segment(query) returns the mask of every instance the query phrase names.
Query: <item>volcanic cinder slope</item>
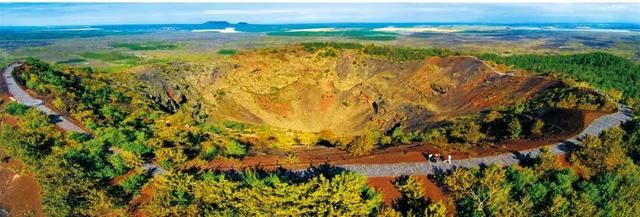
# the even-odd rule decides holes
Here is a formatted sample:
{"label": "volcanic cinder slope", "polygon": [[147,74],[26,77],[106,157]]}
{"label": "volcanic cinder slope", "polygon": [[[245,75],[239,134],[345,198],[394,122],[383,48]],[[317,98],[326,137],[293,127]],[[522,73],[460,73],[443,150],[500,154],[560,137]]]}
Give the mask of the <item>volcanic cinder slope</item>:
{"label": "volcanic cinder slope", "polygon": [[433,57],[418,61],[396,62],[363,54],[357,50],[339,50],[336,56],[324,55],[321,51],[309,52],[297,47],[278,50],[261,50],[244,52],[224,59],[195,73],[185,73],[192,92],[196,94],[209,115],[219,120],[230,120],[312,132],[327,130],[345,134],[358,133],[367,128],[387,129],[399,123],[407,129],[415,130],[444,119],[479,112],[496,106],[509,104],[525,100],[546,87],[556,84],[555,80],[538,76],[519,76],[500,73],[476,58],[463,56],[442,58]]}

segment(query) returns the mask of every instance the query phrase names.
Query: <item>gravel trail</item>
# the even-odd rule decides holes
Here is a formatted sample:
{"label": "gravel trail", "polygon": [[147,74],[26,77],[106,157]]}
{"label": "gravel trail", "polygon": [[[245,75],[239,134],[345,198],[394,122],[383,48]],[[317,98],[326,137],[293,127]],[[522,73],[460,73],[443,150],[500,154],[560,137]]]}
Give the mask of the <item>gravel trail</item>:
{"label": "gravel trail", "polygon": [[[504,166],[518,164],[522,158],[535,157],[539,154],[540,147],[528,150],[512,153],[508,153],[492,156],[456,160],[454,159],[451,164],[440,161],[436,163],[426,162],[398,163],[388,164],[346,164],[337,166],[347,170],[354,171],[369,176],[388,176],[415,175],[432,174],[437,171],[446,171],[458,167],[468,168],[482,165],[499,164]],[[615,113],[603,116],[596,119],[578,135],[563,142],[549,146],[554,154],[558,155],[566,153],[570,147],[576,144],[587,135],[599,135],[602,131],[622,124],[633,119],[633,112],[623,105],[618,105],[619,111]]]}

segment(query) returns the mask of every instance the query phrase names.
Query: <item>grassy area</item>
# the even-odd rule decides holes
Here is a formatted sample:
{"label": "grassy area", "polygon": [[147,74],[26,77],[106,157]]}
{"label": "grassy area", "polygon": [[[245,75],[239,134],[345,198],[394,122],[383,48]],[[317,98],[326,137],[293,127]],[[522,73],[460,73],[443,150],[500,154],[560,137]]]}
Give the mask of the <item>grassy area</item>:
{"label": "grassy area", "polygon": [[80,54],[80,56],[91,59],[95,59],[105,61],[112,62],[116,61],[133,60],[137,60],[140,58],[134,55],[115,52],[85,52]]}
{"label": "grassy area", "polygon": [[[169,58],[144,58],[129,54],[117,52],[86,52],[79,55],[85,58],[90,59],[101,60],[109,63],[105,65],[92,66],[96,71],[103,72],[118,72],[135,66],[149,64],[162,64],[170,62],[175,59]],[[70,61],[70,62],[79,61],[83,58],[79,58],[76,60],[72,59],[59,62],[58,63]]]}
{"label": "grassy area", "polygon": [[69,64],[82,63],[87,61],[86,59],[82,58],[72,58],[65,60],[56,62],[59,64]]}
{"label": "grassy area", "polygon": [[178,48],[178,46],[174,44],[165,43],[159,42],[149,42],[145,43],[118,43],[110,45],[114,48],[125,48],[129,50],[139,51],[158,50],[173,50]]}
{"label": "grassy area", "polygon": [[306,32],[302,31],[296,32],[285,31],[277,32],[273,32],[267,33],[267,35],[278,36],[295,36],[299,37],[310,36],[337,36],[350,38],[362,40],[372,40],[381,41],[394,40],[398,37],[396,33],[382,32],[377,32],[366,30],[343,30],[339,31],[334,31],[312,32]]}
{"label": "grassy area", "polygon": [[237,53],[237,51],[232,49],[221,49],[223,50],[219,50],[217,53],[221,55],[233,55]]}

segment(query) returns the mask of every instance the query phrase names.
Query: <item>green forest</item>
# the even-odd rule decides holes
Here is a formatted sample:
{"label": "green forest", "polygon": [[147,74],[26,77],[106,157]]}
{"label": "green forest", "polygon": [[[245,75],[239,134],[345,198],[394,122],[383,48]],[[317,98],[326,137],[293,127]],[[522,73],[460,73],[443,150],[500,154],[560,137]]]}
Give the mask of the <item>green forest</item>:
{"label": "green forest", "polygon": [[600,89],[606,91],[614,89],[623,92],[624,96],[636,98],[640,97],[640,66],[637,62],[610,54],[602,52],[596,52],[592,53],[563,55],[519,55],[501,56],[493,54],[484,54],[479,56],[484,59],[514,66],[514,68],[527,70],[538,73],[549,74],[556,73],[575,78],[578,80],[587,82]]}
{"label": "green forest", "polygon": [[637,121],[628,126],[627,132],[621,128],[614,128],[604,132],[598,137],[588,136],[580,146],[568,156],[573,167],[562,169],[557,157],[548,149],[542,149],[539,157],[527,160],[522,166],[511,166],[504,168],[494,165],[483,168],[459,169],[442,176],[441,181],[456,202],[456,215],[463,216],[634,216],[640,209],[638,192],[640,191],[640,176],[637,156],[639,125]]}

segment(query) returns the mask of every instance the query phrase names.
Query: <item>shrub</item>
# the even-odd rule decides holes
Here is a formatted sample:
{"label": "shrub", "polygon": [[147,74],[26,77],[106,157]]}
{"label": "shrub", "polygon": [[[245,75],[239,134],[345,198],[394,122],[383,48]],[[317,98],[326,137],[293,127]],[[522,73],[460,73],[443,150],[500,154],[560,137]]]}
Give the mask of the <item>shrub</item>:
{"label": "shrub", "polygon": [[136,196],[140,194],[140,190],[141,188],[146,182],[148,178],[145,174],[134,174],[121,181],[120,186],[124,189],[126,193]]}
{"label": "shrub", "polygon": [[207,160],[211,160],[216,157],[218,153],[218,149],[212,143],[206,142],[202,144],[202,158],[206,159]]}
{"label": "shrub", "polygon": [[481,140],[485,138],[485,136],[481,131],[481,126],[478,124],[474,122],[471,122],[468,126],[466,138],[467,141],[471,143],[477,143],[481,141]]}
{"label": "shrub", "polygon": [[223,132],[222,128],[219,127],[215,125],[205,125],[203,128],[204,131],[207,132],[218,134],[222,134]]}
{"label": "shrub", "polygon": [[284,162],[288,164],[295,164],[300,162],[300,159],[297,155],[293,154],[286,154],[284,158]]}
{"label": "shrub", "polygon": [[392,131],[391,137],[393,138],[394,142],[398,143],[403,144],[409,143],[409,139],[403,132],[403,127],[401,126],[396,126]]}
{"label": "shrub", "polygon": [[347,149],[346,151],[353,155],[357,156],[366,154],[368,153],[375,148],[375,137],[373,131],[367,130],[369,131],[367,131],[361,135],[355,136],[351,142],[347,145]]}
{"label": "shrub", "polygon": [[384,135],[386,136],[382,136],[379,141],[380,145],[386,146],[391,145],[392,145],[393,142],[393,138],[390,136],[388,136]]}
{"label": "shrub", "polygon": [[542,134],[543,133],[544,123],[541,119],[536,119],[536,120],[531,128],[531,134],[537,136]]}
{"label": "shrub", "polygon": [[415,141],[417,141],[434,145],[443,145],[448,143],[448,140],[446,136],[446,132],[441,132],[445,129],[439,128],[429,129],[428,131],[419,133],[415,138]]}
{"label": "shrub", "polygon": [[224,155],[226,156],[233,157],[242,157],[246,155],[247,149],[246,151],[246,146],[237,141],[233,140],[232,140],[225,145]]}
{"label": "shrub", "polygon": [[518,119],[517,118],[513,118],[508,124],[508,128],[511,136],[513,138],[519,138],[522,132],[522,127]]}
{"label": "shrub", "polygon": [[328,42],[309,42],[307,43],[303,43],[302,45],[306,51],[313,51],[329,47],[329,48],[340,49],[358,49],[363,47],[364,46],[358,43],[348,43]]}
{"label": "shrub", "polygon": [[75,141],[81,143],[79,142],[84,142],[90,140],[91,136],[85,133],[81,133],[73,131],[71,131],[68,135],[68,140],[70,140]]}
{"label": "shrub", "polygon": [[401,193],[401,197],[395,202],[395,208],[405,214],[404,216],[413,216],[442,217],[446,216],[447,212],[446,206],[441,202],[433,203],[425,199],[424,191],[425,191],[424,186],[416,176],[402,176],[397,179],[394,184],[397,190]]}
{"label": "shrub", "polygon": [[6,106],[4,110],[7,113],[15,116],[24,115],[28,109],[28,106],[14,102],[9,102]]}
{"label": "shrub", "polygon": [[429,204],[425,210],[424,216],[429,217],[446,217],[447,215],[447,208],[445,204],[441,201],[437,201],[437,202]]}
{"label": "shrub", "polygon": [[622,100],[623,96],[623,92],[616,89],[611,89],[607,91],[607,95],[609,95],[612,99],[614,102],[618,102],[618,101]]}
{"label": "shrub", "polygon": [[451,127],[450,136],[455,140],[466,143],[477,143],[486,137],[481,131],[481,126],[474,121],[476,120],[468,119],[464,119],[455,121]]}
{"label": "shrub", "polygon": [[317,144],[319,140],[319,138],[316,134],[303,132],[301,132],[296,134],[296,138],[295,139],[296,143],[309,146]]}
{"label": "shrub", "polygon": [[240,130],[244,130],[246,127],[246,125],[242,123],[233,121],[226,121],[222,123],[226,128]]}
{"label": "shrub", "polygon": [[333,132],[329,130],[320,130],[322,131],[318,132],[318,143],[319,145],[330,146],[336,146],[339,140],[337,135]]}
{"label": "shrub", "polygon": [[275,147],[281,149],[285,148],[283,149],[289,148],[293,146],[297,143],[295,138],[294,140],[294,135],[291,133],[284,132],[280,131],[276,131],[271,133],[271,136],[275,139],[274,143],[270,143],[270,147]]}
{"label": "shrub", "polygon": [[107,160],[112,166],[116,175],[120,175],[126,172],[126,171],[131,168],[127,166],[124,160],[121,155],[113,153],[115,154],[112,154],[108,155]]}
{"label": "shrub", "polygon": [[499,112],[495,110],[491,110],[490,112],[485,115],[484,121],[487,122],[493,122],[493,121],[501,119],[503,117],[502,113]]}
{"label": "shrub", "polygon": [[66,102],[63,101],[60,97],[57,97],[53,100],[52,104],[54,107],[59,109],[63,111],[67,111],[67,106]]}
{"label": "shrub", "polygon": [[182,149],[170,148],[162,148],[160,149],[159,149],[155,152],[156,156],[156,161],[160,163],[160,165],[164,168],[170,169],[181,164],[187,160],[187,158],[184,154]]}
{"label": "shrub", "polygon": [[120,152],[120,154],[124,162],[127,167],[132,168],[138,167],[144,163],[141,156],[136,153],[124,150]]}

